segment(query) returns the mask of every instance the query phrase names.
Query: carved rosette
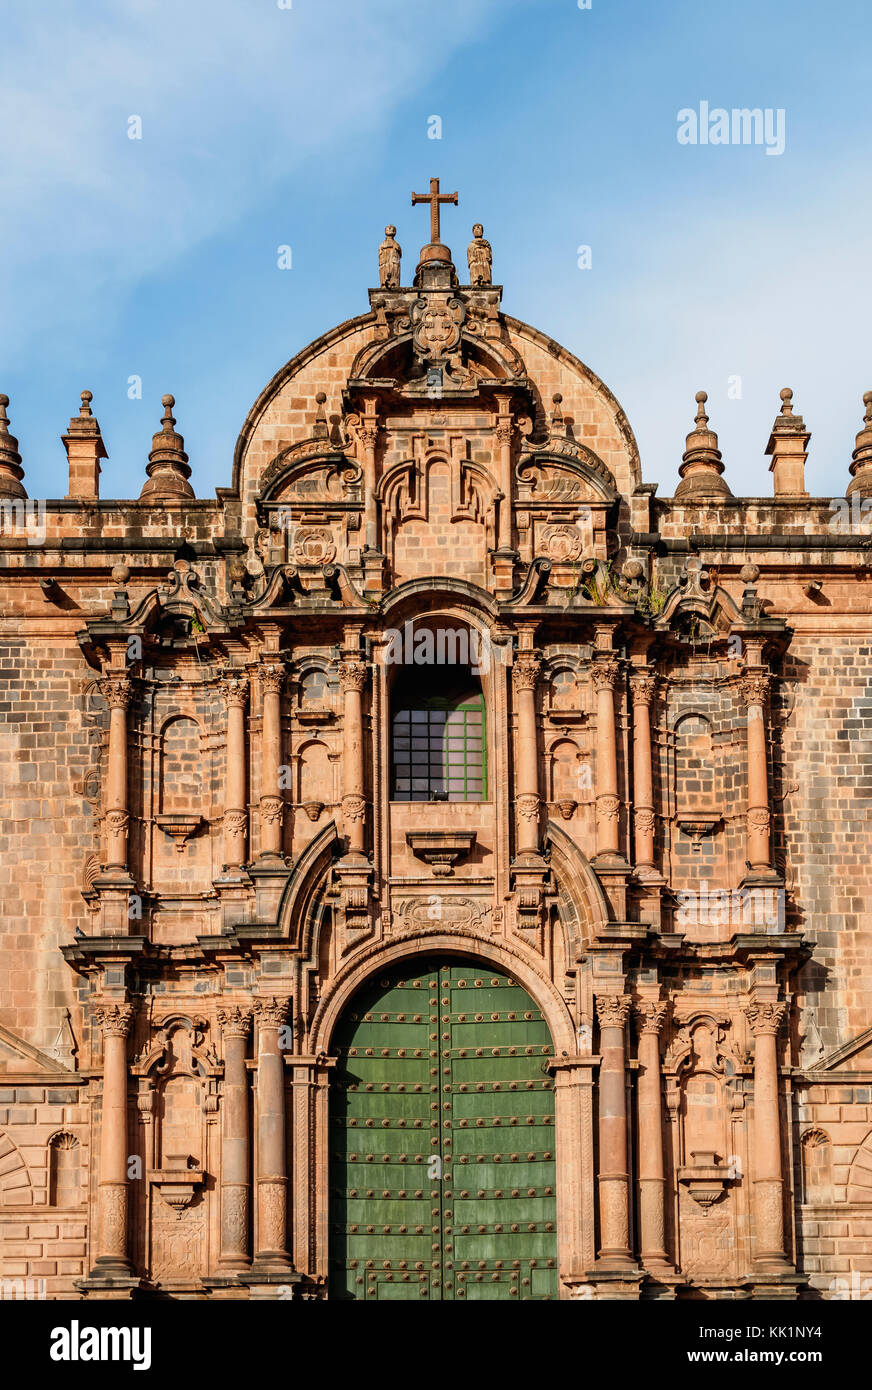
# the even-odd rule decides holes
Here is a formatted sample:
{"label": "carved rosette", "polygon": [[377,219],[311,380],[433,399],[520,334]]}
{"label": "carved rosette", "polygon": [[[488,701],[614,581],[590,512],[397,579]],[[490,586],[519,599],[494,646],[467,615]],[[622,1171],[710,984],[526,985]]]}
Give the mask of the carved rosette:
{"label": "carved rosette", "polygon": [[235,840],[244,841],[246,833],[248,821],[247,813],[240,809],[232,809],[225,812],[223,818],[223,827],[225,835]]}
{"label": "carved rosette", "polygon": [[776,1036],[779,1030],[786,1011],[786,1002],[763,1001],[751,1004],[745,1010],[750,1026],[755,1037],[767,1035]]}
{"label": "carved rosette", "polygon": [[516,659],[512,669],[512,675],[513,687],[516,693],[523,691],[534,691],[540,676],[542,667],[541,660],[536,657],[523,655]]}
{"label": "carved rosette", "polygon": [[94,1006],[92,1017],[104,1036],[128,1037],[135,1010],[133,1005],[128,1003],[105,1003]]}
{"label": "carved rosette", "polygon": [[279,1029],[285,1025],[291,1001],[289,997],[273,997],[267,998],[258,998],[253,1001],[254,1013],[261,1028],[268,1028]]}
{"label": "carved rosette", "polygon": [[768,833],[770,828],[771,820],[770,811],[764,807],[756,807],[748,810],[746,814],[746,822],[749,832],[762,831]]}
{"label": "carved rosette", "polygon": [[104,677],[97,682],[100,691],[110,708],[121,708],[126,710],[131,703],[133,696],[132,684],[126,675],[113,675]]}
{"label": "carved rosette", "polygon": [[667,1001],[641,1000],[635,1003],[635,1013],[640,1034],[651,1034],[659,1036],[661,1032],[669,1011],[669,1005]]}
{"label": "carved rosette", "polygon": [[770,690],[770,675],[761,673],[749,673],[742,676],[739,683],[740,695],[747,707],[753,706],[765,707],[769,698]]}
{"label": "carved rosette", "polygon": [[364,820],[366,809],[366,802],[364,798],[355,794],[350,794],[342,797],[342,810],[343,820],[347,823],[358,823]]}
{"label": "carved rosette", "polygon": [[591,676],[594,688],[598,693],[606,689],[613,691],[617,686],[620,673],[620,666],[618,661],[606,659],[595,661],[591,668]]}
{"label": "carved rosette", "polygon": [[265,824],[275,824],[281,822],[284,804],[282,798],[277,796],[263,796],[259,803],[261,818]]}
{"label": "carved rosette", "polygon": [[343,694],[350,692],[362,693],[366,685],[368,670],[366,662],[356,660],[346,660],[339,666],[339,684]]}
{"label": "carved rosette", "polygon": [[637,808],[634,812],[634,825],[636,836],[648,835],[654,831],[655,823],[655,816],[653,810],[645,808]]}
{"label": "carved rosette", "polygon": [[597,819],[603,821],[612,822],[617,818],[620,806],[620,802],[618,797],[611,794],[606,794],[596,798],[596,811]]}
{"label": "carved rosette", "polygon": [[540,797],[534,793],[522,793],[516,797],[515,802],[518,814],[523,820],[532,821],[538,817],[540,808]]}
{"label": "carved rosette", "polygon": [[250,1011],[243,1009],[237,1005],[226,1007],[219,1007],[216,1015],[224,1037],[244,1038],[249,1036],[252,1030],[252,1016]]}
{"label": "carved rosette", "polygon": [[227,707],[245,708],[248,697],[248,676],[244,672],[228,669],[221,676],[218,687]]}
{"label": "carved rosette", "polygon": [[655,695],[657,682],[656,677],[647,675],[632,675],[630,682],[631,692],[634,706],[651,707]]}
{"label": "carved rosette", "polygon": [[597,1018],[600,1028],[614,1027],[623,1029],[628,1019],[632,1002],[630,996],[624,995],[604,995],[596,995],[595,999]]}
{"label": "carved rosette", "polygon": [[126,835],[130,818],[127,810],[117,809],[107,811],[103,819],[106,830],[110,836],[116,838]]}

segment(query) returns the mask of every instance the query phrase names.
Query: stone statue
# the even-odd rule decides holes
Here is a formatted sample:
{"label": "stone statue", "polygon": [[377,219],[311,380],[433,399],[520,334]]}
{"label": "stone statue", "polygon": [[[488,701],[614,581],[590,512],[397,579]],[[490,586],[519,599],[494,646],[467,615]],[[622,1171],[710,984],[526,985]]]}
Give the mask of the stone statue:
{"label": "stone statue", "polygon": [[380,286],[388,288],[399,288],[401,281],[400,273],[402,250],[394,239],[396,234],[396,226],[388,225],[385,229],[385,239],[381,244],[379,250],[379,262]]}
{"label": "stone statue", "polygon": [[469,244],[467,252],[469,271],[469,282],[471,286],[490,285],[492,272],[492,250],[489,242],[483,238],[483,224],[474,224],[473,229],[473,241]]}

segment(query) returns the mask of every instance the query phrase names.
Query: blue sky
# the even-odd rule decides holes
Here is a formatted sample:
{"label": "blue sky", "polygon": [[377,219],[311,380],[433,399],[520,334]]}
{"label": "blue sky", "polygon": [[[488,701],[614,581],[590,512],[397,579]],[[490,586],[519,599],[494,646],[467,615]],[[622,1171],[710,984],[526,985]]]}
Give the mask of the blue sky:
{"label": "blue sky", "polygon": [[[443,214],[443,234],[461,268],[473,221],[483,221],[506,310],[546,331],[584,359],[617,394],[638,437],[645,477],[671,495],[698,388],[706,388],[733,492],[768,496],[772,485],[764,450],[784,384],[813,434],[806,486],[818,496],[843,494],[865,389],[872,387],[870,340],[868,6],[863,0],[730,0],[593,0],[589,11],[568,0],[298,0],[287,10],[274,0],[5,1],[0,69],[2,308],[0,315],[0,390],[8,393],[31,497],[64,495],[67,465],[60,437],[87,386],[110,454],[101,482],[103,496],[138,496],[163,392],[172,391],[200,497],[229,483],[234,442],[252,400],[284,361],[334,323],[366,310],[385,222],[396,222],[408,277],[428,233],[427,210],[410,206],[410,192],[437,174],[461,202]],[[784,108],[787,148],[775,158],[758,146],[681,146],[676,139],[678,111],[706,100],[711,106]],[[280,245],[292,246],[293,270],[276,268]],[[577,246],[591,246],[592,268],[578,269]],[[427,138],[431,115],[442,117],[442,140]],[[127,398],[132,375],[142,378],[142,400]],[[131,115],[142,120],[142,140],[127,138]]]}

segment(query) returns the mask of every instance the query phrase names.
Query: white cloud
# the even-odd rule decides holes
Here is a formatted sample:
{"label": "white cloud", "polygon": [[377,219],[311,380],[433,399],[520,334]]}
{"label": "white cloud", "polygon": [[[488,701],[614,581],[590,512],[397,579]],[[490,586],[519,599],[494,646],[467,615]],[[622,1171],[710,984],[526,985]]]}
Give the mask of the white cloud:
{"label": "white cloud", "polygon": [[[246,205],[263,200],[305,160],[333,150],[324,178],[342,178],[341,143],[382,128],[402,101],[457,48],[462,48],[504,5],[491,0],[440,0],[438,24],[428,23],[426,7],[385,0],[299,0],[287,11],[272,0],[243,4],[236,0],[125,0],[125,4],[96,4],[89,0],[38,7],[29,0],[7,0],[4,10],[4,76],[0,86],[0,137],[4,153],[0,224],[7,298],[3,316],[16,327],[18,365],[44,343],[46,334],[114,311],[131,287],[240,216]],[[143,139],[128,139],[128,117],[142,117]]]}

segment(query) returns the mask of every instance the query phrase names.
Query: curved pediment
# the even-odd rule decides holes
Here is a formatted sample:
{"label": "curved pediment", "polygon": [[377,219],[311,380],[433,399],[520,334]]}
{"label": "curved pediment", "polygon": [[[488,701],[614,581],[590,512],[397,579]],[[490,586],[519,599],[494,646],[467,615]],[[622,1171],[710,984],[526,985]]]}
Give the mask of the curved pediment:
{"label": "curved pediment", "polygon": [[259,502],[331,503],[358,500],[363,476],[359,465],[340,448],[331,442],[323,439],[310,439],[285,448],[270,462],[260,479]]}
{"label": "curved pediment", "polygon": [[551,504],[563,502],[597,502],[610,505],[617,499],[618,493],[614,478],[608,468],[592,451],[570,439],[556,440],[552,438],[545,445],[531,447],[523,453],[516,470],[519,503],[544,502]]}
{"label": "curved pediment", "polygon": [[[412,327],[406,318],[407,327],[388,338],[371,343],[362,349],[353,363],[350,376],[352,382],[362,385],[368,383],[390,384],[407,395],[428,390],[427,361],[434,356],[435,343],[427,343],[425,329]],[[526,370],[520,354],[506,342],[487,336],[477,322],[470,321],[468,325],[457,329],[456,342],[451,343],[451,366],[445,373],[443,389],[474,391],[488,381],[526,385]]]}

